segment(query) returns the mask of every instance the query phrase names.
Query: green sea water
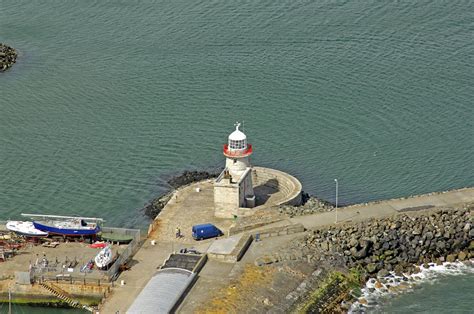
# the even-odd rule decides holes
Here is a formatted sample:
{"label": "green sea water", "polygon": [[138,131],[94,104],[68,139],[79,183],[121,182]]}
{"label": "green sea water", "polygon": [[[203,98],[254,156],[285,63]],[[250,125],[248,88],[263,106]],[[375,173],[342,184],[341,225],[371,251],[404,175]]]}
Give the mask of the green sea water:
{"label": "green sea water", "polygon": [[18,63],[10,70],[0,74],[0,220],[19,217],[21,212],[98,216],[106,218],[109,225],[145,228],[148,221],[140,210],[150,199],[169,188],[165,179],[186,169],[212,169],[223,165],[222,147],[236,120],[244,121],[244,129],[254,147],[253,164],[286,170],[301,180],[306,191],[329,200],[335,200],[334,177],[339,180],[339,201],[346,204],[472,186],[474,182],[474,83],[473,1],[92,1],[52,1],[0,0],[0,41],[19,49]]}
{"label": "green sea water", "polygon": [[474,275],[472,272],[466,273],[462,276],[441,274],[435,280],[424,283],[417,287],[413,292],[397,296],[393,296],[380,308],[376,310],[369,310],[368,313],[380,314],[381,313],[395,313],[399,314],[416,313],[436,314],[453,313],[473,313],[473,308],[474,304],[472,296]]}
{"label": "green sea water", "polygon": [[[23,306],[12,304],[11,309],[12,314],[86,314],[91,312],[79,309],[51,308],[49,308],[34,306]],[[8,304],[0,304],[0,313],[4,313],[7,314],[9,310]]]}

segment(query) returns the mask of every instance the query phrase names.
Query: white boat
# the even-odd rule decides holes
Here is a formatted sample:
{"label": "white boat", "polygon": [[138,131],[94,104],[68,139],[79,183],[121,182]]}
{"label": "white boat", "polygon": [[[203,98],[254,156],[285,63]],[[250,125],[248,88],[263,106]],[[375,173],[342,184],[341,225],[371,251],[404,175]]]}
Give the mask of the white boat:
{"label": "white boat", "polygon": [[103,222],[103,219],[99,218],[78,217],[70,216],[47,215],[33,214],[26,214],[22,213],[22,216],[28,217],[34,219],[33,223],[36,228],[45,232],[49,232],[51,234],[57,234],[65,236],[94,236],[101,231],[99,224],[99,222]]}
{"label": "white boat", "polygon": [[110,247],[111,246],[107,246],[101,250],[97,255],[95,258],[95,262],[96,266],[100,269],[104,268],[112,262],[112,251]]}
{"label": "white boat", "polygon": [[7,229],[16,233],[22,235],[30,237],[44,237],[48,236],[48,232],[42,231],[38,229],[35,228],[33,222],[29,221],[8,221],[6,225]]}

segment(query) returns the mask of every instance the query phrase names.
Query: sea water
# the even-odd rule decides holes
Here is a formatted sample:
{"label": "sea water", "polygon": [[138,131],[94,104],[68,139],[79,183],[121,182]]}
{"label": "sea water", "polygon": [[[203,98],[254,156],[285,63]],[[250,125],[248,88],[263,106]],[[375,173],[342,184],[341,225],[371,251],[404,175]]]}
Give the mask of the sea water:
{"label": "sea water", "polygon": [[472,1],[193,1],[52,1],[0,0],[0,41],[19,50],[18,63],[0,77],[0,220],[17,219],[22,212],[105,217],[109,225],[144,228],[148,222],[141,209],[150,199],[168,189],[165,179],[186,169],[212,169],[223,165],[222,146],[236,121],[242,121],[250,143],[254,145],[253,164],[283,169],[300,179],[306,191],[329,200],[335,199],[334,178],[339,181],[339,202],[347,204],[472,186],[474,181],[473,100],[474,93]]}
{"label": "sea water", "polygon": [[351,306],[350,314],[363,313],[445,313],[472,313],[472,281],[474,277],[473,261],[451,263],[447,261],[441,265],[431,264],[427,266],[419,265],[420,272],[410,275],[397,275],[393,272],[385,278],[371,278],[361,290],[361,297]]}

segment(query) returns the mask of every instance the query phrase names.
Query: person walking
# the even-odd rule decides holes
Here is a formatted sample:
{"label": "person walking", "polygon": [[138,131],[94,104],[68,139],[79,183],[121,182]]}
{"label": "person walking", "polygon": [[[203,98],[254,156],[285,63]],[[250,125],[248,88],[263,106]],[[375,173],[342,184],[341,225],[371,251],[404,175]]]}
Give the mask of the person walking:
{"label": "person walking", "polygon": [[176,227],[176,238],[180,238],[181,236],[181,231],[179,227],[180,226]]}

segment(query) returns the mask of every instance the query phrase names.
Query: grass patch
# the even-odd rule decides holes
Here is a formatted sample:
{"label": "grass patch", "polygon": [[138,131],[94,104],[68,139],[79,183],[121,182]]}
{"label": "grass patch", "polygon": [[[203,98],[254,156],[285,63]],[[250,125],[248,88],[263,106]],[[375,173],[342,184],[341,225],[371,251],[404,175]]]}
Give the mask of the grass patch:
{"label": "grass patch", "polygon": [[324,298],[329,296],[335,286],[339,285],[340,282],[344,281],[346,277],[340,272],[334,271],[327,276],[320,285],[318,289],[314,290],[307,298],[307,301],[302,304],[301,306],[296,309],[295,313],[310,313],[315,311],[313,309],[318,307],[322,303]]}
{"label": "grass patch", "polygon": [[363,269],[359,268],[352,268],[346,273],[335,271],[332,272],[323,280],[318,289],[314,290],[299,307],[297,307],[294,313],[308,313],[321,312],[336,313],[341,312],[339,305],[341,302],[349,297],[350,290],[354,296],[361,293],[360,284],[363,273]]}
{"label": "grass patch", "polygon": [[249,264],[245,268],[240,277],[224,288],[217,291],[215,298],[214,296],[208,303],[202,305],[195,313],[203,314],[206,313],[227,313],[231,312],[236,313],[246,305],[250,299],[258,293],[258,289],[267,285],[272,281],[275,270],[273,268],[263,267],[259,267]]}

